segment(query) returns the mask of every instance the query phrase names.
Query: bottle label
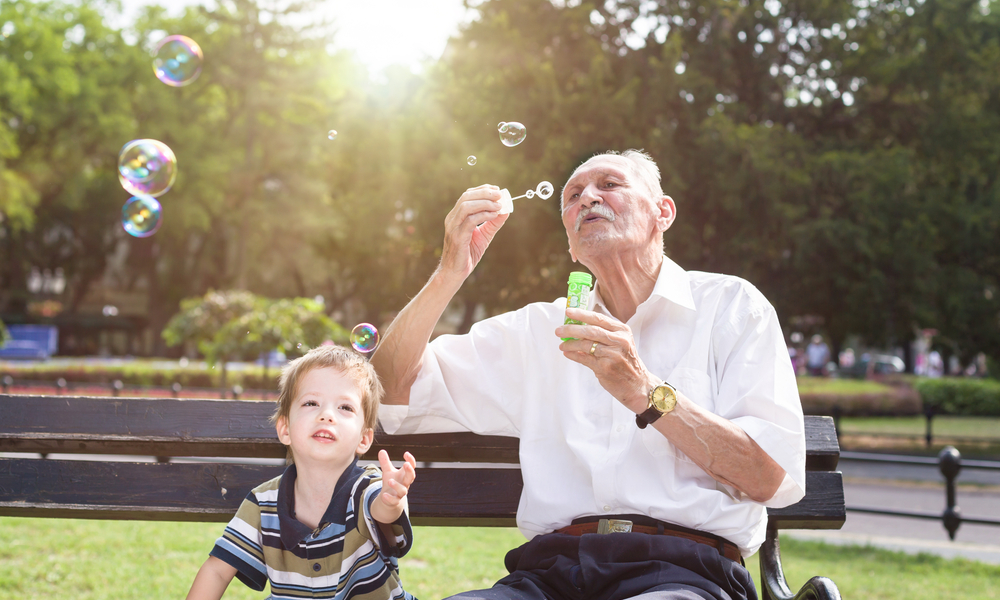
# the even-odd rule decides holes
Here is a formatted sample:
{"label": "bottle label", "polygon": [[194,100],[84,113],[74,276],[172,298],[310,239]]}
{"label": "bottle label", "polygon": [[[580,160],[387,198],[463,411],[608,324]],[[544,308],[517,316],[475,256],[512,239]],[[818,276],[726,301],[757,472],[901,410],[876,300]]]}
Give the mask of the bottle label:
{"label": "bottle label", "polygon": [[[576,308],[589,309],[589,303],[590,287],[580,283],[571,283],[568,288],[567,303],[567,308]],[[584,324],[583,322],[565,317],[564,324]],[[561,338],[565,341],[569,341],[577,338]]]}

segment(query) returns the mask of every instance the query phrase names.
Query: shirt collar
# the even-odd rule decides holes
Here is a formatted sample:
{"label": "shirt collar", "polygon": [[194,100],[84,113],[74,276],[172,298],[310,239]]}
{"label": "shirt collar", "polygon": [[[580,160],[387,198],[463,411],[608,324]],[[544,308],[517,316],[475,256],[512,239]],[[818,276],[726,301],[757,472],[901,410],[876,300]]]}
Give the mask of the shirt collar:
{"label": "shirt collar", "polygon": [[[687,272],[665,255],[663,255],[659,273],[650,297],[659,296],[678,305],[691,310],[696,310]],[[594,306],[595,310],[599,308],[606,312],[607,310],[599,290],[595,284],[595,299]]]}
{"label": "shirt collar", "polygon": [[[313,533],[312,529],[295,518],[294,508],[295,504],[294,485],[297,475],[296,465],[292,464],[287,467],[280,480],[277,501],[277,509],[282,543],[285,549],[293,549]],[[357,464],[357,456],[341,475],[337,482],[330,502],[324,514],[318,529],[324,528],[330,524],[344,521],[351,495],[352,487],[350,483],[362,474],[364,469]]]}

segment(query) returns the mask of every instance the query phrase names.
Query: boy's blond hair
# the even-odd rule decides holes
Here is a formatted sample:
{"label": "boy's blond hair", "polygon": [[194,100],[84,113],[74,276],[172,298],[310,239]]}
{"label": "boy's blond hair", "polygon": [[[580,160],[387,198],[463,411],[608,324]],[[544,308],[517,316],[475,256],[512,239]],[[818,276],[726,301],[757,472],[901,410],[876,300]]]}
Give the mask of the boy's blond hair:
{"label": "boy's blond hair", "polygon": [[[343,347],[335,345],[325,345],[313,349],[303,356],[288,363],[282,370],[279,381],[279,395],[271,422],[276,423],[280,417],[288,420],[292,403],[297,391],[298,383],[309,371],[321,368],[334,368],[353,379],[358,388],[361,398],[365,429],[375,430],[378,420],[378,408],[384,394],[384,390],[377,374],[369,362],[356,353]],[[289,458],[291,458],[291,450],[289,446]]]}

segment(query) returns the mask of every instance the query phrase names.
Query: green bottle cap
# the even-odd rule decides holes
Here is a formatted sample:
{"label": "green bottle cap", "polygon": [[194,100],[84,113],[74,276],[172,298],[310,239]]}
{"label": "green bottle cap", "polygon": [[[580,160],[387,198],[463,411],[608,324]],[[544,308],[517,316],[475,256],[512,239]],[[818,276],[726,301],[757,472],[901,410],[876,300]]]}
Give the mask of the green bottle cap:
{"label": "green bottle cap", "polygon": [[592,277],[590,273],[582,272],[571,272],[568,280],[568,284],[582,284],[590,287],[592,282]]}

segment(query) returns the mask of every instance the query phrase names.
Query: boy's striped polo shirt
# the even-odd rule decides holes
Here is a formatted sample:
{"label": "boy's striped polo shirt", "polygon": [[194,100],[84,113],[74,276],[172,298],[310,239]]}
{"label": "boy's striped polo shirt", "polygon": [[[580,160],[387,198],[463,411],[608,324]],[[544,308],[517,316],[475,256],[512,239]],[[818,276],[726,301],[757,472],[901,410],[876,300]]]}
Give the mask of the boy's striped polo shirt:
{"label": "boy's striped polo shirt", "polygon": [[290,465],[282,475],[255,488],[247,496],[210,553],[234,567],[240,580],[254,590],[263,590],[266,582],[270,580],[272,597],[276,600],[315,598],[371,600],[415,600],[402,589],[396,558],[403,556],[412,545],[412,530],[405,511],[391,527],[391,537],[387,537],[389,527],[380,528],[371,516],[370,505],[382,489],[381,473],[377,466],[359,467],[355,461],[338,480],[333,496],[319,527],[313,530],[294,518],[294,499],[295,465]]}

